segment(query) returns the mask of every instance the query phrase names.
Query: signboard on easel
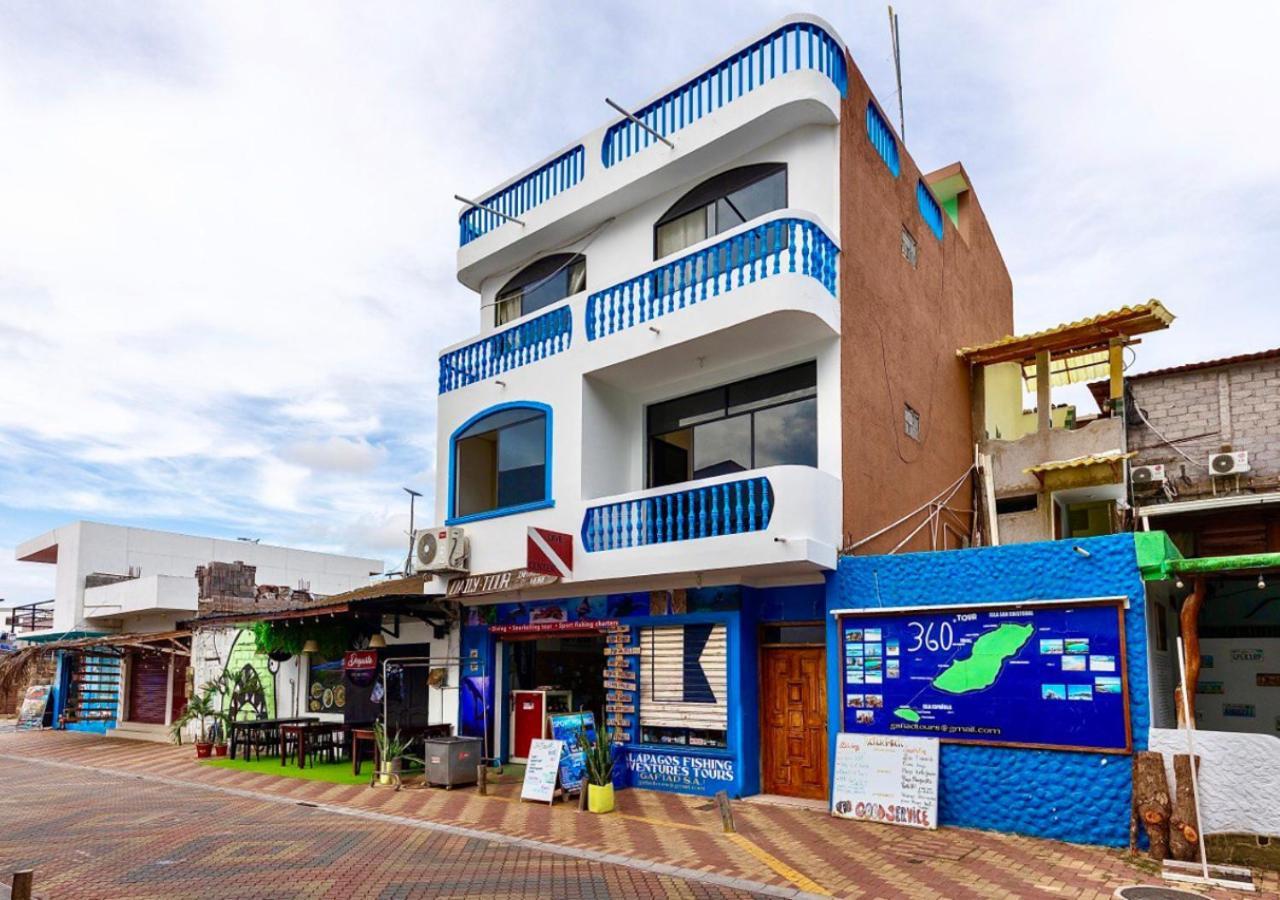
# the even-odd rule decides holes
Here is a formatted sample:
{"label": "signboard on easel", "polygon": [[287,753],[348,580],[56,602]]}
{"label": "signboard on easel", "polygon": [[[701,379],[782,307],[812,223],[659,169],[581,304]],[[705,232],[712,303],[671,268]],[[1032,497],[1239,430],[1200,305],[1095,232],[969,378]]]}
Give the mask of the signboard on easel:
{"label": "signboard on easel", "polygon": [[561,756],[564,750],[564,744],[561,740],[537,738],[531,742],[521,793],[521,800],[531,800],[553,804],[559,775]]}
{"label": "signboard on easel", "polygon": [[566,791],[573,792],[579,791],[586,779],[586,756],[578,740],[580,734],[585,733],[585,740],[592,745],[597,741],[596,725],[593,712],[587,711],[583,712],[553,715],[549,717],[552,738],[561,741],[565,750],[560,762],[561,785]]}
{"label": "signboard on easel", "polygon": [[939,743],[937,739],[839,733],[837,737],[831,811],[834,816],[928,829],[937,829]]}
{"label": "signboard on easel", "polygon": [[52,692],[52,685],[33,685],[28,688],[18,714],[17,728],[24,730],[42,727],[48,701]]}

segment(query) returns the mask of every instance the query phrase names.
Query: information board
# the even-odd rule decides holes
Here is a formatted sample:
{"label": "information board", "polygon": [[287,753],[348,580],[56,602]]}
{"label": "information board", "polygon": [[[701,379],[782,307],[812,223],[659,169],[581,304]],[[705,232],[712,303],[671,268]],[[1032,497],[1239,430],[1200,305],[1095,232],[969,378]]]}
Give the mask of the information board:
{"label": "information board", "polygon": [[930,829],[937,828],[939,745],[938,739],[840,733],[837,737],[832,794],[832,814],[841,817]]}
{"label": "information board", "polygon": [[52,685],[34,685],[28,687],[18,714],[18,718],[16,727],[24,730],[42,727],[47,705],[52,692]]}
{"label": "information board", "polygon": [[551,803],[554,798],[562,753],[565,745],[560,741],[553,739],[533,739],[529,750],[521,793],[521,800],[525,799]]}
{"label": "information board", "polygon": [[1058,601],[988,608],[937,608],[894,614],[844,614],[840,618],[844,707],[843,732],[858,734],[935,737],[945,741],[1129,752],[1131,743],[1128,712],[1122,601]]}
{"label": "information board", "polygon": [[578,742],[579,735],[584,732],[589,745],[597,741],[596,726],[593,713],[589,711],[575,713],[551,715],[549,720],[552,739],[561,741],[565,749],[560,761],[561,785],[568,791],[579,791],[586,778],[586,757]]}

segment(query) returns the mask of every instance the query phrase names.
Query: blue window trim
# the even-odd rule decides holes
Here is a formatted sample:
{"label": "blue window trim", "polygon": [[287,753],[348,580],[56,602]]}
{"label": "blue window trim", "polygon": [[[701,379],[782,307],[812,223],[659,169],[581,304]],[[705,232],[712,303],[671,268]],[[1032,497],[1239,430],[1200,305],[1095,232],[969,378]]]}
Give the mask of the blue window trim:
{"label": "blue window trim", "polygon": [[918,206],[923,219],[931,231],[938,240],[942,240],[944,235],[944,229],[942,209],[930,190],[922,180],[918,180],[916,193]]}
{"label": "blue window trim", "polygon": [[[550,405],[534,401],[512,401],[491,406],[476,413],[451,432],[449,444],[448,514],[445,524],[450,526],[554,507],[555,503],[552,492],[553,411]],[[456,496],[457,446],[458,436],[479,421],[491,415],[511,409],[528,409],[542,412],[545,416],[544,496],[542,500],[460,516],[455,515]]]}
{"label": "blue window trim", "polygon": [[892,174],[896,179],[900,174],[900,160],[896,137],[887,121],[873,101],[867,103],[866,120],[867,135],[874,148]]}

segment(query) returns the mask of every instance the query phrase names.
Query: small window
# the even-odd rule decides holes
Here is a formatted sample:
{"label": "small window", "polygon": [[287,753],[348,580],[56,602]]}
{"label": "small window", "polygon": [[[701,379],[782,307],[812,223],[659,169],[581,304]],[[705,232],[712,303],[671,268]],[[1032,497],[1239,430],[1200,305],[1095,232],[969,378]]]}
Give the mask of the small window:
{"label": "small window", "polygon": [[866,125],[868,137],[877,152],[895,178],[900,174],[900,164],[897,143],[890,126],[873,102],[868,102],[866,116]]}
{"label": "small window", "polygon": [[1038,498],[1036,494],[1029,494],[996,499],[996,515],[1000,515],[1035,511],[1038,507]]}
{"label": "small window", "polygon": [[454,435],[453,442],[453,519],[520,508],[549,500],[547,477],[549,434],[546,411],[535,407],[517,406],[485,415]]}
{"label": "small window", "polygon": [[944,234],[943,215],[941,208],[931,192],[922,180],[917,183],[917,201],[920,212],[930,230],[937,239],[941,240]]}
{"label": "small window", "polygon": [[910,264],[914,268],[916,267],[918,258],[918,246],[916,240],[912,234],[904,227],[901,232],[901,251],[903,256]]}
{"label": "small window", "polygon": [[904,404],[904,429],[906,434],[914,440],[920,441],[921,437],[921,425],[920,414],[913,408],[910,405]]}
{"label": "small window", "polygon": [[687,193],[662,216],[655,225],[654,253],[657,260],[787,205],[786,164],[760,164],[737,168],[713,177]]}
{"label": "small window", "polygon": [[532,263],[507,282],[498,293],[495,302],[495,326],[500,326],[586,289],[586,267],[585,256],[570,254],[554,254]]}
{"label": "small window", "polygon": [[649,458],[649,487],[656,487],[776,465],[817,466],[817,442],[816,364],[811,362],[653,405],[646,411]]}

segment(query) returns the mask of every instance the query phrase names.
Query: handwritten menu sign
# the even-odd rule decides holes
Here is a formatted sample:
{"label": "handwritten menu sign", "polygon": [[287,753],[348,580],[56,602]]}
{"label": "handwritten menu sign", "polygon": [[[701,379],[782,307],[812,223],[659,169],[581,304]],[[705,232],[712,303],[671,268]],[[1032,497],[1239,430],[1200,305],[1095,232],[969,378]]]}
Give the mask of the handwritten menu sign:
{"label": "handwritten menu sign", "polygon": [[831,814],[840,817],[930,829],[937,828],[939,744],[938,739],[840,733],[837,738]]}
{"label": "handwritten menu sign", "polygon": [[552,803],[554,798],[561,756],[565,748],[563,741],[552,739],[535,739],[531,742],[520,799]]}

